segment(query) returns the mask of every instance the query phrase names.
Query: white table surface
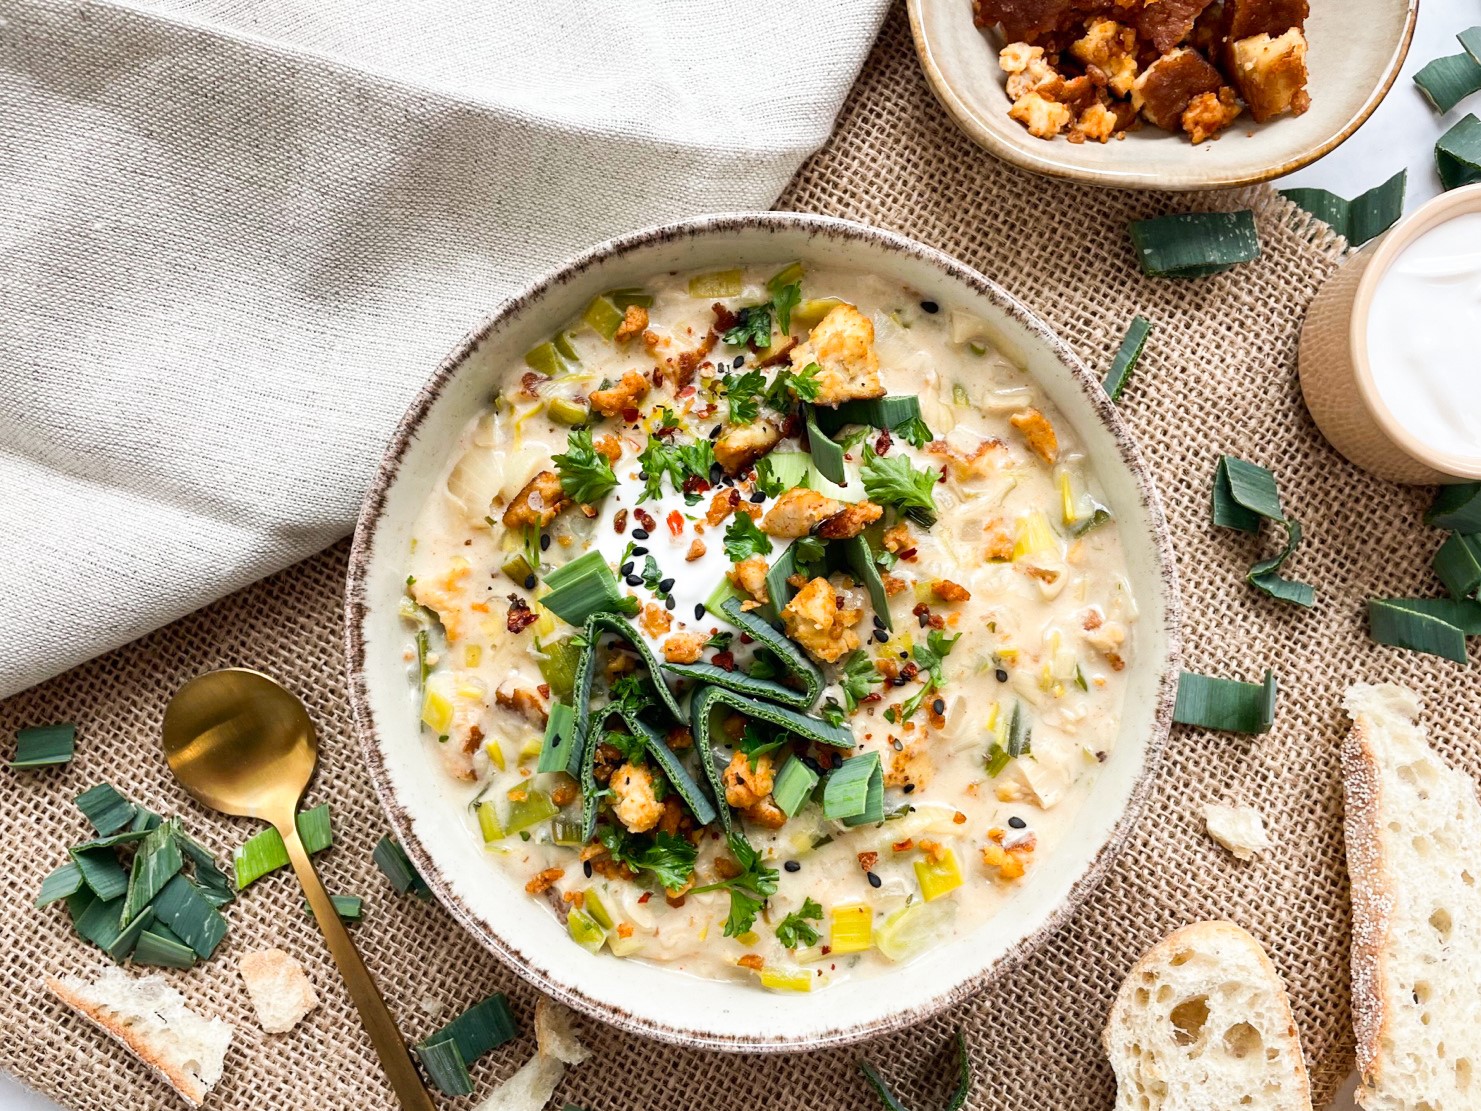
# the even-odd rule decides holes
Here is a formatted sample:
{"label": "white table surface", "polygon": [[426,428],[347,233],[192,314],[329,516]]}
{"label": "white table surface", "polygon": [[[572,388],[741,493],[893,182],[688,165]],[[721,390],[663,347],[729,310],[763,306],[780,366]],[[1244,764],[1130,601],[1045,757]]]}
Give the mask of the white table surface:
{"label": "white table surface", "polygon": [[[1481,96],[1471,98],[1443,118],[1437,117],[1409,78],[1413,72],[1436,56],[1459,52],[1455,34],[1481,21],[1481,3],[1431,0],[1422,7],[1415,39],[1402,76],[1372,118],[1344,145],[1316,163],[1280,181],[1280,186],[1316,186],[1350,197],[1384,181],[1405,164],[1409,170],[1406,211],[1441,191],[1433,162],[1433,142],[1465,111],[1481,111]],[[56,1105],[5,1074],[0,1074],[0,1111],[56,1111]],[[1329,1111],[1355,1111],[1350,1085]],[[1319,3],[1338,3],[1342,0],[1315,0]]]}

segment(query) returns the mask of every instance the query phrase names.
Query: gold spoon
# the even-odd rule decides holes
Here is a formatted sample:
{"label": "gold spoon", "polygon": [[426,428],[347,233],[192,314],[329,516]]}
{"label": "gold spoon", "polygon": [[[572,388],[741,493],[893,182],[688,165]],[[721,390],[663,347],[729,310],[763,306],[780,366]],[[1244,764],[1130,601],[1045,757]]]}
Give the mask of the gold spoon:
{"label": "gold spoon", "polygon": [[316,766],[317,731],[300,699],[264,674],[233,667],[208,673],[187,682],[168,703],[163,724],[163,750],[172,773],[194,799],[222,813],[265,820],[278,830],[321,931],[402,1108],[412,1111],[436,1111],[386,1004],[335,909],[299,837],[295,821],[298,803]]}

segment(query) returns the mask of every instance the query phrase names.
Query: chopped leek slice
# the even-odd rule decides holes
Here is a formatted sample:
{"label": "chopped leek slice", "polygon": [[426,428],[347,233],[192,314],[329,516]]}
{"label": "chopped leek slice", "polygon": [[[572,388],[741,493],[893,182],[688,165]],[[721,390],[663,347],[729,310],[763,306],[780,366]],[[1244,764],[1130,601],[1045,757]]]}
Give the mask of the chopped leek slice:
{"label": "chopped leek slice", "polygon": [[706,610],[714,616],[723,617],[722,608],[724,603],[732,599],[741,602],[747,600],[747,595],[742,592],[726,576],[722,576],[714,589],[704,602]]}
{"label": "chopped leek slice", "polygon": [[108,955],[116,962],[120,963],[131,955],[145,930],[154,922],[155,913],[152,907],[146,907],[130,920],[125,916],[122,920],[129,923],[121,929],[113,944],[107,948]]}
{"label": "chopped leek slice", "polygon": [[595,298],[588,306],[583,314],[583,321],[606,340],[612,340],[624,317],[624,312],[606,294]]}
{"label": "chopped leek slice", "polygon": [[[670,749],[661,735],[632,711],[624,709],[622,716],[631,733],[644,739],[645,750],[660,767],[670,783],[693,815],[698,825],[704,827],[714,822],[718,813],[687,768]],[[590,839],[590,832],[584,839]]]}
{"label": "chopped leek slice", "polygon": [[585,405],[572,399],[561,397],[552,397],[547,404],[547,413],[555,423],[573,427],[585,424],[590,418],[590,409]]}
{"label": "chopped leek slice", "polygon": [[1128,230],[1143,274],[1154,277],[1197,278],[1212,275],[1260,257],[1260,245],[1253,215],[1249,209],[1232,212],[1200,212],[1173,214],[1131,222]]}
{"label": "chopped leek slice", "polygon": [[775,991],[810,992],[816,975],[813,970],[801,968],[792,968],[764,965],[759,974],[759,981],[763,987]]}
{"label": "chopped leek slice", "polygon": [[1434,527],[1466,533],[1481,533],[1481,482],[1442,486],[1424,516],[1425,522]]}
{"label": "chopped leek slice", "polygon": [[[955,1035],[957,1086],[943,1111],[959,1111],[966,1103],[971,1091],[972,1077],[970,1058],[963,1033],[959,1028]],[[867,1060],[860,1059],[859,1066],[861,1072],[879,1097],[887,1111],[905,1111],[904,1107],[891,1091],[877,1071]]]}
{"label": "chopped leek slice", "polygon": [[402,847],[387,834],[378,843],[372,853],[372,858],[397,892],[402,895],[411,894],[423,900],[430,900],[432,896],[431,889],[418,873]]}
{"label": "chopped leek slice", "polygon": [[816,466],[819,472],[830,481],[839,484],[845,483],[848,477],[844,465],[844,449],[822,432],[816,421],[814,408],[808,404],[802,407],[808,439],[812,465]]}
{"label": "chopped leek slice", "polygon": [[80,890],[84,885],[82,872],[74,860],[70,859],[53,871],[44,879],[36,900],[33,906],[40,908],[71,896]]}
{"label": "chopped leek slice", "polygon": [[535,788],[533,779],[527,779],[512,790],[511,794],[522,794],[521,798],[511,799],[505,819],[505,834],[512,834],[528,829],[555,816],[560,811],[547,792]]}
{"label": "chopped leek slice", "polygon": [[888,631],[894,631],[888,597],[873,551],[868,540],[861,535],[833,542],[827,548],[830,570],[847,569],[858,582],[864,585],[869,595],[874,614]]}
{"label": "chopped leek slice", "polygon": [[943,940],[947,934],[947,925],[954,911],[954,902],[941,903],[914,902],[894,912],[875,928],[874,941],[876,948],[889,959],[897,962],[913,958],[934,943]]}
{"label": "chopped leek slice", "polygon": [[67,899],[68,908],[73,917],[75,930],[85,939],[105,951],[115,945],[123,930],[120,915],[123,902],[123,895],[110,900],[101,899],[87,891],[81,891]]}
{"label": "chopped leek slice", "polygon": [[1261,518],[1283,521],[1284,515],[1275,478],[1270,470],[1227,455],[1220,457],[1215,474],[1212,496],[1212,518],[1214,524],[1251,533],[1259,532]]}
{"label": "chopped leek slice", "polygon": [[147,834],[134,855],[127,891],[127,895],[121,914],[122,921],[132,921],[144,911],[166,883],[184,868],[184,856],[180,848],[178,819],[172,818]]}
{"label": "chopped leek slice", "polygon": [[64,765],[71,761],[75,752],[76,727],[71,722],[51,725],[29,727],[18,730],[16,740],[16,755],[9,765],[14,769],[28,769]]}
{"label": "chopped leek slice", "polygon": [[[287,865],[289,861],[286,848],[277,830],[270,827],[255,835],[237,849],[233,855],[233,863],[238,890],[243,889],[259,878]],[[307,853],[312,855],[333,846],[333,836],[329,804],[326,803],[297,815],[296,820],[299,836]]]}
{"label": "chopped leek slice", "polygon": [[774,778],[773,799],[789,819],[795,816],[810,796],[819,781],[818,774],[801,761],[796,755],[791,755]]}
{"label": "chopped leek slice", "polygon": [[107,782],[101,782],[76,797],[75,803],[100,836],[108,836],[123,829],[132,822],[137,812],[136,806]]}
{"label": "chopped leek slice", "polygon": [[775,495],[804,484],[809,470],[811,456],[804,452],[774,452],[757,461],[758,487]]}
{"label": "chopped leek slice", "polygon": [[1370,634],[1374,642],[1440,656],[1462,664],[1467,662],[1465,631],[1457,624],[1441,616],[1445,611],[1434,608],[1414,608],[1416,602],[1437,602],[1459,609],[1469,605],[1481,612],[1481,604],[1473,602],[1441,600],[1370,599],[1368,603]]}
{"label": "chopped leek slice", "polygon": [[570,758],[574,751],[573,740],[575,713],[571,706],[563,702],[554,702],[551,707],[537,767],[537,772],[546,773],[560,771],[570,771],[573,762]]}
{"label": "chopped leek slice", "polygon": [[502,839],[506,834],[499,820],[495,803],[491,800],[484,800],[477,803],[475,807],[475,812],[483,841],[486,845]]}
{"label": "chopped leek slice", "polygon": [[1267,670],[1263,683],[1257,684],[1206,676],[1184,671],[1181,675],[1173,716],[1176,723],[1249,734],[1267,733],[1273,725],[1277,695],[1277,683],[1273,673]]}
{"label": "chopped leek slice", "polygon": [[1466,636],[1481,635],[1481,601],[1469,599],[1431,598],[1381,598],[1370,600],[1370,606],[1378,604],[1388,609],[1396,609],[1421,614],[1438,619],[1454,626]]}
{"label": "chopped leek slice", "polygon": [[625,287],[609,291],[605,295],[620,309],[625,310],[629,307],[636,306],[647,308],[651,307],[655,297],[639,287]]}
{"label": "chopped leek slice", "polygon": [[218,866],[212,852],[182,831],[176,822],[176,839],[184,855],[194,866],[196,882],[203,898],[219,908],[235,900],[235,891],[232,879]]}
{"label": "chopped leek slice", "polygon": [[113,850],[109,848],[79,849],[69,849],[70,856],[81,872],[84,883],[100,901],[109,901],[124,895],[128,888],[128,874],[121,866]]}
{"label": "chopped leek slice", "polygon": [[845,820],[865,814],[868,808],[871,781],[881,770],[879,752],[870,751],[850,757],[830,772],[824,788],[823,804],[824,816],[830,820]]}
{"label": "chopped leek slice", "polygon": [[1038,554],[1059,554],[1059,542],[1044,513],[1036,509],[1019,518],[1016,525],[1016,535],[1012,558],[1016,561]]}
{"label": "chopped leek slice", "polygon": [[1432,562],[1433,568],[1453,598],[1460,599],[1474,597],[1481,588],[1481,534],[1452,533],[1436,553]]}
{"label": "chopped leek slice", "polygon": [[792,323],[802,329],[810,329],[816,326],[831,310],[845,303],[840,299],[835,297],[805,299],[794,308],[791,315]]}
{"label": "chopped leek slice", "polygon": [[579,819],[568,818],[564,815],[557,815],[551,822],[551,841],[557,845],[578,846],[583,843],[582,830],[582,825]]}
{"label": "chopped leek slice", "polygon": [[[893,429],[904,423],[921,419],[922,415],[918,398],[914,395],[890,395],[879,398],[844,401],[835,407],[818,407],[815,416],[818,427],[830,436],[850,424],[865,425],[879,429]],[[843,479],[833,479],[839,483]]]}
{"label": "chopped leek slice", "polygon": [[[331,901],[339,918],[343,921],[348,922],[359,921],[363,916],[363,898],[355,895],[331,895]],[[312,917],[312,908],[305,899],[302,903],[302,910],[306,917]]]}
{"label": "chopped leek slice", "polygon": [[158,920],[172,931],[200,957],[209,958],[227,933],[227,923],[215,907],[201,895],[195,886],[183,874],[175,874],[165,885],[155,898],[152,905]]}
{"label": "chopped leek slice", "polygon": [[914,871],[924,899],[929,902],[947,894],[961,885],[963,880],[958,861],[953,849],[947,849],[940,860],[921,859],[914,862]]}
{"label": "chopped leek slice", "polygon": [[1326,223],[1346,239],[1351,247],[1356,248],[1385,231],[1396,222],[1402,214],[1406,183],[1406,171],[1402,170],[1385,182],[1355,197],[1349,201],[1326,190],[1314,188],[1301,188],[1282,190],[1282,195]]}
{"label": "chopped leek slice", "polygon": [[1025,755],[1030,751],[1032,729],[1021,701],[1016,701],[1008,723],[1006,743],[1004,747],[1008,758],[1015,758]]}
{"label": "chopped leek slice", "polygon": [[549,592],[540,599],[542,605],[570,624],[581,627],[591,615],[602,613],[635,613],[637,600],[620,594],[615,576],[599,550],[593,549],[548,573],[544,579]]}
{"label": "chopped leek slice", "polygon": [[536,346],[524,354],[524,362],[533,370],[548,377],[554,377],[563,372],[565,365],[553,342],[547,341]]}
{"label": "chopped leek slice", "polygon": [[567,914],[568,933],[578,945],[590,952],[595,953],[601,949],[606,939],[606,933],[593,918],[572,905]]}
{"label": "chopped leek slice", "polygon": [[595,889],[588,888],[584,894],[583,906],[587,914],[599,925],[605,930],[612,930],[615,925],[611,915]]}
{"label": "chopped leek slice", "polygon": [[733,269],[697,275],[691,278],[688,283],[688,292],[691,297],[704,298],[722,298],[739,296],[743,287],[743,275],[741,270]]}
{"label": "chopped leek slice", "polygon": [[553,695],[558,698],[569,698],[574,690],[575,678],[581,656],[581,650],[574,635],[541,644],[537,664],[542,676],[550,687]]}
{"label": "chopped leek slice", "polygon": [[1443,115],[1471,94],[1481,90],[1481,65],[1468,53],[1464,53],[1434,58],[1414,74],[1413,80],[1436,113]]}
{"label": "chopped leek slice", "polygon": [[873,946],[873,910],[866,904],[850,904],[832,907],[830,911],[830,947],[833,954],[846,954],[865,951]]}
{"label": "chopped leek slice", "polygon": [[620,932],[608,933],[607,942],[609,951],[616,957],[629,957],[641,951],[645,945],[645,936],[636,932],[627,937],[623,937]]}
{"label": "chopped leek slice", "polygon": [[466,1063],[471,1064],[488,1052],[519,1036],[519,1027],[510,1009],[507,997],[504,993],[494,993],[474,1005],[430,1036],[426,1042],[453,1040]]}
{"label": "chopped leek slice", "polygon": [[1481,180],[1481,121],[1473,114],[1467,114],[1440,137],[1435,146],[1436,167],[1444,189],[1449,190]]}
{"label": "chopped leek slice", "polygon": [[451,731],[454,718],[454,708],[451,700],[445,693],[429,686],[424,693],[420,716],[420,720],[435,734],[441,738],[446,738]]}
{"label": "chopped leek slice", "polygon": [[1289,518],[1285,522],[1287,530],[1287,544],[1276,556],[1255,563],[1245,577],[1249,583],[1273,598],[1309,608],[1315,604],[1315,590],[1308,584],[1287,579],[1276,573],[1300,544],[1302,537],[1302,528],[1299,522]]}
{"label": "chopped leek slice", "polygon": [[433,1084],[447,1096],[465,1096],[473,1094],[474,1089],[467,1066],[454,1040],[449,1037],[439,1040],[427,1040],[417,1044],[416,1053],[424,1071]]}
{"label": "chopped leek slice", "polygon": [[192,968],[197,956],[192,949],[156,924],[153,928],[144,929],[131,954],[131,961],[137,965],[182,969]]}
{"label": "chopped leek slice", "polygon": [[1103,388],[1113,402],[1118,401],[1130,376],[1137,364],[1145,346],[1151,327],[1147,320],[1138,315],[1134,317],[1113,359],[1110,367],[1103,381]]}

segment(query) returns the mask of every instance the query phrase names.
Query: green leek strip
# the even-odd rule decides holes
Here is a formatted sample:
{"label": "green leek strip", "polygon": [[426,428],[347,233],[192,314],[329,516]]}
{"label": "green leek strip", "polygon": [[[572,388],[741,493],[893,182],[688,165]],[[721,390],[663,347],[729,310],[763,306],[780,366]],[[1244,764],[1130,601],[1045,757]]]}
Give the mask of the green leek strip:
{"label": "green leek strip", "polygon": [[[337,915],[342,921],[349,922],[359,921],[363,916],[363,900],[360,896],[350,895],[332,895],[331,900]],[[313,916],[312,909],[309,903],[305,899],[302,903],[303,912],[307,918]]]}
{"label": "green leek strip", "polygon": [[[1463,664],[1467,662],[1465,631],[1458,625],[1439,615],[1441,611],[1412,608],[1414,600],[1388,599],[1370,599],[1368,605],[1370,637],[1378,643],[1435,655]],[[1463,607],[1465,602],[1448,602],[1450,606]]]}
{"label": "green leek strip", "polygon": [[876,765],[868,781],[865,808],[860,814],[843,819],[845,825],[850,827],[866,824],[876,824],[884,821],[883,766]]}
{"label": "green leek strip", "polygon": [[[921,418],[921,411],[918,398],[913,395],[891,395],[880,398],[846,401],[835,407],[819,407],[814,410],[817,426],[829,437],[850,424],[865,425],[880,429],[893,429],[905,422]],[[832,479],[839,483],[843,479]]]}
{"label": "green leek strip", "polygon": [[1466,533],[1481,533],[1481,482],[1441,486],[1436,497],[1424,516],[1425,523],[1433,527]]}
{"label": "green leek strip", "polygon": [[1303,536],[1301,524],[1294,520],[1286,520],[1288,533],[1287,544],[1277,555],[1254,564],[1246,576],[1248,582],[1271,597],[1309,608],[1315,603],[1315,591],[1310,585],[1281,577],[1277,572],[1299,545]]}
{"label": "green leek strip", "polygon": [[50,725],[29,727],[18,730],[16,740],[16,755],[9,765],[14,769],[28,769],[64,765],[72,761],[75,751],[76,726],[69,722]]}
{"label": "green leek strip", "polygon": [[810,796],[819,781],[819,775],[799,759],[796,755],[791,755],[775,777],[772,795],[777,805],[789,819],[795,816]]}
{"label": "green leek strip", "polygon": [[[776,487],[782,492],[803,485],[808,474],[811,456],[804,452],[773,452],[756,462],[759,483],[763,488]],[[815,413],[821,423],[822,413],[827,410],[820,410]]]}
{"label": "green leek strip", "polygon": [[1452,533],[1437,551],[1432,562],[1433,569],[1453,598],[1462,599],[1475,596],[1481,587],[1481,534]]}
{"label": "green leek strip", "polygon": [[844,449],[822,432],[815,420],[815,411],[811,405],[802,405],[804,415],[812,463],[825,478],[834,483],[843,484],[848,480],[844,465]]}
{"label": "green leek strip", "polygon": [[690,297],[709,298],[723,298],[739,296],[743,287],[743,275],[741,270],[734,269],[696,275],[689,279],[687,288]]}
{"label": "green leek strip", "polygon": [[101,782],[76,797],[75,803],[100,836],[108,836],[125,828],[133,821],[137,812],[136,806],[107,782]]}
{"label": "green leek strip", "polygon": [[870,785],[876,774],[882,775],[879,752],[871,751],[856,755],[845,760],[830,772],[824,786],[823,809],[825,818],[836,821],[859,817],[867,812],[870,793]]}
{"label": "green leek strip", "polygon": [[[718,705],[728,706],[744,714],[782,727],[802,738],[852,752],[854,745],[853,736],[846,726],[831,724],[818,719],[807,717],[780,706],[751,699],[717,686],[706,686],[695,689],[690,702],[691,727],[695,748],[710,785],[712,797],[719,801],[725,798],[724,785],[713,755],[711,714]],[[717,804],[718,815],[726,834],[732,831],[730,807]]]}
{"label": "green leek strip", "polygon": [[507,997],[502,993],[495,993],[477,1003],[427,1038],[424,1043],[450,1040],[456,1044],[465,1062],[471,1064],[486,1053],[519,1036],[520,1030],[509,1006]]}
{"label": "green leek strip", "polygon": [[886,629],[892,631],[893,627],[887,594],[872,549],[863,535],[829,543],[827,550],[831,570],[846,569],[865,587],[870,597],[874,613],[883,623]]}
{"label": "green leek strip", "polygon": [[468,1069],[455,1041],[447,1038],[437,1041],[429,1040],[416,1045],[416,1054],[429,1080],[443,1093],[450,1096],[465,1096],[473,1094],[474,1089]]}
{"label": "green leek strip", "polygon": [[1016,700],[1010,720],[1005,753],[1008,758],[1017,758],[1030,752],[1032,729],[1022,703]]}
{"label": "green leek strip", "polygon": [[226,934],[227,923],[217,910],[184,875],[176,874],[165,885],[153,901],[153,908],[159,921],[165,925],[202,958],[209,958]]}
{"label": "green leek strip", "polygon": [[537,661],[542,676],[550,687],[552,694],[558,698],[569,698],[573,691],[576,671],[580,664],[581,650],[574,635],[540,645],[541,654]]}
{"label": "green leek strip", "polygon": [[[278,831],[271,827],[256,834],[236,850],[233,859],[237,888],[242,890],[259,878],[287,865],[289,861],[286,848]],[[296,817],[297,831],[307,853],[314,854],[333,846],[333,836],[329,804],[325,803],[310,810],[301,812]]]}
{"label": "green leek strip", "polygon": [[994,778],[1005,770],[1012,758],[995,740],[989,747],[988,754],[984,764],[990,778]]}
{"label": "green leek strip", "polygon": [[573,761],[571,757],[576,754],[573,737],[576,715],[571,706],[562,702],[554,702],[551,707],[537,768],[538,772],[545,773],[561,771],[570,772]]}
{"label": "green leek strip", "polygon": [[128,888],[128,874],[119,863],[116,855],[111,848],[93,849],[70,849],[69,854],[81,872],[85,884],[99,900],[109,901],[124,895]]}
{"label": "green leek strip", "polygon": [[[68,906],[73,915],[75,928],[82,937],[98,947],[106,951],[116,944],[123,930],[120,918],[123,896],[110,900],[104,900],[82,891],[68,899]],[[80,897],[88,894],[86,900]]]}
{"label": "green leek strip", "polygon": [[1375,602],[1391,609],[1397,609],[1433,617],[1456,627],[1466,636],[1481,635],[1481,601],[1468,599],[1430,598],[1382,598],[1370,600],[1370,606]]}
{"label": "green leek strip", "polygon": [[372,854],[372,858],[396,891],[402,895],[411,894],[423,900],[430,900],[432,896],[431,889],[418,873],[402,847],[388,835],[384,835],[377,844]]}
{"label": "green leek strip", "polygon": [[1212,496],[1212,518],[1214,524],[1251,533],[1259,532],[1261,518],[1280,521],[1284,519],[1277,483],[1272,471],[1228,455],[1220,456],[1216,468]]}
{"label": "green leek strip", "polygon": [[1402,214],[1406,185],[1406,171],[1402,170],[1385,182],[1349,200],[1323,189],[1301,188],[1281,190],[1283,196],[1330,226],[1347,240],[1351,247],[1358,247],[1385,231],[1396,222]]}
{"label": "green leek strip", "polygon": [[70,859],[50,873],[43,881],[34,906],[40,908],[69,897],[79,891],[84,885],[82,873],[75,861]]}
{"label": "green leek strip", "polygon": [[145,907],[123,928],[114,942],[107,950],[109,957],[115,961],[120,963],[131,955],[144,931],[153,923],[156,916],[152,907]]}
{"label": "green leek strip", "polygon": [[615,576],[600,550],[593,549],[548,573],[544,579],[549,591],[539,599],[542,605],[570,624],[583,626],[589,617],[599,613],[635,613],[637,599],[622,596]]}
{"label": "green leek strip", "polygon": [[727,576],[722,575],[716,586],[704,603],[706,610],[713,616],[723,619],[724,615],[722,609],[725,602],[731,599],[744,602],[749,596],[736,587]]}
{"label": "green leek strip", "polygon": [[144,930],[133,950],[130,960],[137,965],[182,969],[192,968],[197,957],[192,949],[156,924],[153,928]]}
{"label": "green leek strip", "polygon": [[[622,717],[630,732],[643,738],[647,751],[652,756],[701,827],[710,825],[717,817],[716,809],[689,771],[667,745],[661,735],[634,713],[624,712]],[[583,840],[589,840],[595,828],[584,835]]]}
{"label": "green leek strip", "polygon": [[164,821],[160,815],[140,805],[135,805],[135,815],[129,826],[130,830],[148,832],[158,827]]}
{"label": "green leek strip", "polygon": [[[956,1066],[957,1086],[943,1111],[959,1111],[966,1103],[972,1089],[972,1074],[970,1058],[963,1032],[958,1028],[954,1037],[957,1060]],[[862,1074],[878,1096],[887,1111],[907,1111],[889,1088],[874,1066],[862,1058],[858,1064]]]}
{"label": "green leek strip", "polygon": [[98,837],[71,847],[76,851],[84,851],[93,849],[108,848],[141,841],[146,838],[151,831],[129,829],[120,831],[104,837]]}
{"label": "green leek strip", "polygon": [[1233,212],[1201,212],[1174,214],[1131,222],[1128,229],[1142,272],[1151,277],[1198,278],[1218,273],[1260,257],[1260,245],[1252,211],[1242,210]]}
{"label": "green leek strip", "polygon": [[755,641],[775,654],[791,675],[804,685],[800,691],[769,680],[756,679],[740,671],[727,671],[712,664],[663,664],[665,670],[685,678],[722,687],[753,698],[766,699],[800,710],[811,708],[824,684],[823,674],[794,644],[765,621],[742,608],[740,600],[730,599],[721,604],[719,616],[731,622]]}
{"label": "green leek strip", "polygon": [[1473,114],[1467,114],[1440,137],[1435,146],[1436,167],[1444,189],[1449,190],[1481,180],[1481,121]]}
{"label": "green leek strip", "polygon": [[177,839],[184,854],[193,864],[198,887],[203,898],[219,908],[232,902],[237,897],[232,878],[218,866],[212,852],[177,828]]}
{"label": "green leek strip", "polygon": [[183,869],[184,857],[178,840],[179,824],[178,819],[170,819],[146,836],[135,853],[127,888],[127,896],[121,914],[121,921],[130,922],[146,909],[165,884]]}
{"label": "green leek strip", "polygon": [[1413,80],[1434,110],[1441,115],[1451,110],[1462,100],[1481,89],[1481,66],[1468,52],[1433,59],[1414,74]]}
{"label": "green leek strip", "polygon": [[769,569],[765,580],[768,599],[768,603],[758,611],[773,620],[780,620],[780,613],[790,601],[794,591],[787,580],[797,571],[796,542],[794,541],[778,556]]}
{"label": "green leek strip", "polygon": [[608,613],[596,613],[588,619],[585,626],[585,639],[589,645],[595,646],[598,637],[597,630],[604,630],[624,640],[638,653],[654,682],[654,686],[661,701],[675,722],[683,722],[684,716],[672,692],[662,680],[660,663],[649,643],[628,620],[616,614]]}
{"label": "green leek strip", "polygon": [[1252,734],[1262,734],[1269,731],[1273,724],[1277,694],[1277,683],[1273,674],[1267,669],[1263,683],[1255,684],[1182,672],[1173,716],[1175,722],[1210,729]]}
{"label": "green leek strip", "polygon": [[1146,319],[1138,315],[1134,317],[1121,343],[1103,380],[1103,388],[1113,403],[1118,401],[1130,376],[1137,364],[1145,346],[1151,327]]}
{"label": "green leek strip", "polygon": [[654,301],[654,296],[646,292],[640,287],[625,287],[620,289],[610,290],[605,294],[617,307],[624,310],[629,307],[636,306],[647,308],[651,307]]}

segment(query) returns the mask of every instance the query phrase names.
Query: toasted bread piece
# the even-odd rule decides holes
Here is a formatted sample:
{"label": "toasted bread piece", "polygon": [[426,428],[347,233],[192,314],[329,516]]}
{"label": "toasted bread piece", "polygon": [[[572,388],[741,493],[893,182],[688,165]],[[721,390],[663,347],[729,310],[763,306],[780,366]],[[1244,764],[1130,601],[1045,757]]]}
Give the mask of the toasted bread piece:
{"label": "toasted bread piece", "polygon": [[1146,953],[1126,977],[1112,1008],[1103,1041],[1118,1081],[1116,1111],[1311,1111],[1309,1084],[1297,1032],[1283,982],[1260,944],[1240,927],[1222,920],[1193,924],[1176,930]]}
{"label": "toasted bread piece", "polygon": [[231,1025],[218,1018],[205,1018],[186,1008],[184,997],[168,985],[161,975],[134,977],[119,968],[109,966],[93,984],[79,977],[46,978],[47,989],[74,1011],[126,1047],[193,1106],[198,1108],[222,1075],[224,1058],[235,1031]]}
{"label": "toasted bread piece", "polygon": [[238,968],[262,1028],[269,1033],[285,1033],[319,1006],[319,999],[301,964],[282,949],[272,948],[244,953],[238,961]]}
{"label": "toasted bread piece", "polygon": [[1481,1105],[1481,955],[1481,807],[1472,778],[1449,767],[1428,745],[1424,728],[1414,724],[1420,704],[1414,692],[1398,686],[1358,684],[1349,690],[1344,704],[1354,721],[1342,750],[1347,852],[1352,891],[1352,1004],[1360,1075],[1358,1102],[1369,1111],[1462,1111]]}

